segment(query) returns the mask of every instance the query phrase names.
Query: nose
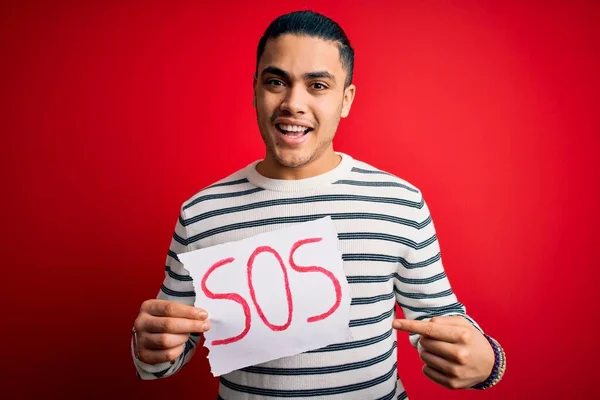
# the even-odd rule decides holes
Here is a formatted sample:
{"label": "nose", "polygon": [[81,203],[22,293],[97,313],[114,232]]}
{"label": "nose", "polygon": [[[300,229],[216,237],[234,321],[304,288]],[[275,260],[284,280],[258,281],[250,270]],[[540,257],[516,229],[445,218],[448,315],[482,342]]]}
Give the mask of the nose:
{"label": "nose", "polygon": [[306,92],[303,88],[298,85],[289,87],[281,101],[280,108],[282,111],[286,111],[292,114],[304,114],[307,108],[305,96]]}

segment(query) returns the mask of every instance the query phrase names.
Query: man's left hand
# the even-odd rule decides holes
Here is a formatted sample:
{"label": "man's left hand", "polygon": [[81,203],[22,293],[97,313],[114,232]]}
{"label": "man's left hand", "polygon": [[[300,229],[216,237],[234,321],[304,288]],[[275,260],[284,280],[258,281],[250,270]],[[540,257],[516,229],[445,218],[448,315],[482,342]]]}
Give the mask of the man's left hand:
{"label": "man's left hand", "polygon": [[421,335],[419,342],[419,351],[421,360],[425,363],[423,373],[431,380],[449,389],[458,389],[469,388],[487,379],[491,372],[494,364],[494,352],[486,338],[467,320],[461,316],[446,316],[442,317],[435,317],[428,321],[400,319],[395,320],[392,325],[395,329]]}

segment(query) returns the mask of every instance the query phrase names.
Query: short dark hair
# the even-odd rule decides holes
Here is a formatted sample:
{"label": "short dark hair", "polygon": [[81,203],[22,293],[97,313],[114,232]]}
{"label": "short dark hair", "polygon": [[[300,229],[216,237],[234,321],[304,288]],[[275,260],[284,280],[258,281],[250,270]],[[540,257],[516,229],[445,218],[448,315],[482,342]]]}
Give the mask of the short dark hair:
{"label": "short dark hair", "polygon": [[345,88],[352,83],[354,62],[354,51],[347,36],[339,24],[327,17],[314,11],[305,10],[303,11],[297,11],[282,15],[273,20],[267,28],[260,40],[257,48],[256,69],[255,73],[258,74],[258,65],[267,43],[268,39],[275,39],[284,34],[293,34],[299,36],[306,36],[319,38],[328,41],[336,42],[339,49],[342,66],[347,73]]}

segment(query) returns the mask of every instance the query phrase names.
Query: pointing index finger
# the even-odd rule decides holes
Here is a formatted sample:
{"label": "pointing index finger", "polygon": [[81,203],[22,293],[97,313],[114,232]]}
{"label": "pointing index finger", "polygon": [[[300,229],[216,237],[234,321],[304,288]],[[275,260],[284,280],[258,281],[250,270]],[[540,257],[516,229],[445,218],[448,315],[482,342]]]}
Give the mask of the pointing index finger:
{"label": "pointing index finger", "polygon": [[398,319],[393,322],[393,328],[403,331],[417,334],[434,339],[455,344],[461,340],[462,330],[455,326],[454,325],[442,324],[431,321],[425,321],[401,319]]}

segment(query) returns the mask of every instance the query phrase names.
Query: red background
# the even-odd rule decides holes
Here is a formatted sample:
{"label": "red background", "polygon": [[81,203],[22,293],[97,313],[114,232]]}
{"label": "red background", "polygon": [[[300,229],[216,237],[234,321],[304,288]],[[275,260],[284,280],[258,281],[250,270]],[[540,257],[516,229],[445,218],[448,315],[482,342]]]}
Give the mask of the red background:
{"label": "red background", "polygon": [[143,300],[155,296],[163,278],[166,252],[180,203],[201,188],[264,155],[251,102],[256,43],[269,22],[281,13],[308,6],[339,20],[355,45],[357,97],[350,117],[340,125],[335,148],[400,176],[421,187],[432,210],[448,274],[457,294],[485,330],[500,340],[506,349],[509,364],[504,383],[489,392],[449,392],[424,378],[419,360],[404,334],[399,336],[400,372],[412,400],[438,398],[590,398],[597,394],[598,255],[599,189],[600,2],[501,1],[347,1],[339,4],[307,1],[218,2],[128,1],[42,2],[3,2],[0,12],[1,87],[3,264],[2,375],[4,393],[22,397],[55,393],[83,398],[118,396],[125,398],[216,398],[216,381],[210,377],[204,351],[176,376],[153,382],[137,382],[129,352],[130,328]]}

